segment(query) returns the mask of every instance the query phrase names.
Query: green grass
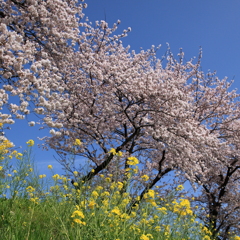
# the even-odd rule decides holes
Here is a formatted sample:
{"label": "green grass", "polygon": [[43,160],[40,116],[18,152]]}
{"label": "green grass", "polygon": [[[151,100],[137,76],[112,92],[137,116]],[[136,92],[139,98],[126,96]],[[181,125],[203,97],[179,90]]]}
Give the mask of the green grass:
{"label": "green grass", "polygon": [[[1,147],[0,176],[0,235],[2,240],[48,240],[52,239],[65,240],[89,240],[93,239],[112,240],[123,240],[127,239],[136,240],[148,240],[152,239],[157,240],[177,239],[181,240],[192,239],[196,240],[211,239],[207,230],[202,228],[200,224],[195,221],[194,213],[189,201],[183,198],[173,200],[161,199],[158,195],[156,191],[152,190],[147,193],[140,205],[135,206],[131,212],[126,212],[132,200],[128,193],[121,194],[123,183],[112,181],[111,176],[102,176],[99,185],[87,185],[79,186],[80,189],[76,190],[65,176],[54,174],[53,170],[46,168],[46,175],[38,175],[37,171],[34,167],[31,158],[31,146],[21,155],[4,150],[9,148],[6,143],[2,143]],[[15,155],[17,158],[13,169],[11,162]],[[182,191],[180,187],[176,192]]]}

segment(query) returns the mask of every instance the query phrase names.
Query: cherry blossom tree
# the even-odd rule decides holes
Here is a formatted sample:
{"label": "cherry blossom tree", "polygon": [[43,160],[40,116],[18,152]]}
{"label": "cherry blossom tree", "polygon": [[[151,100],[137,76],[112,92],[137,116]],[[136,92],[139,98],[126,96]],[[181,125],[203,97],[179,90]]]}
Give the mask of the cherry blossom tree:
{"label": "cherry blossom tree", "polygon": [[228,90],[231,84],[227,79],[220,81],[215,77],[215,81],[211,74],[206,81],[202,82],[201,78],[196,78],[193,85],[195,94],[195,116],[200,122],[205,124],[209,130],[209,134],[216,134],[224,146],[217,150],[222,154],[217,157],[219,161],[212,164],[212,158],[207,155],[207,160],[202,167],[202,173],[195,174],[195,181],[199,184],[201,192],[195,199],[196,203],[200,210],[198,216],[212,232],[214,238],[225,239],[229,239],[233,232],[239,234],[239,221],[240,223],[239,204],[239,158],[239,107],[238,94],[234,91],[231,92]]}
{"label": "cherry blossom tree", "polygon": [[[140,198],[132,203],[134,205],[169,172],[175,171],[179,177],[202,185],[203,193],[201,200],[205,204],[209,203],[209,220],[219,232],[229,230],[228,226],[220,223],[226,212],[231,220],[231,226],[236,227],[237,192],[239,195],[238,165],[238,141],[237,121],[239,117],[239,105],[237,91],[229,91],[230,83],[225,79],[221,80],[212,74],[205,74],[200,71],[200,59],[183,62],[183,52],[179,52],[179,60],[175,59],[169,50],[164,64],[156,55],[157,48],[153,47],[148,50],[137,53],[122,45],[121,38],[127,36],[129,29],[118,35],[116,33],[120,20],[110,28],[105,21],[98,21],[92,24],[84,17],[83,10],[87,5],[73,0],[22,0],[0,0],[0,79],[2,87],[0,91],[0,107],[8,107],[9,113],[0,113],[1,123],[13,123],[15,117],[21,119],[32,112],[39,115],[42,126],[49,128],[51,136],[44,138],[46,147],[54,148],[61,157],[60,163],[73,176],[78,167],[67,160],[66,154],[73,153],[89,160],[90,166],[93,170],[85,174],[81,172],[72,182],[85,182],[98,177],[99,173],[107,174],[112,173],[114,180],[126,180],[126,173],[133,162],[139,161],[141,168],[133,178],[137,185],[136,192],[140,193]],[[11,102],[9,96],[19,97],[19,104]],[[148,181],[143,181],[144,174],[150,177]],[[76,139],[80,139],[83,144],[79,145]],[[214,198],[218,193],[218,201]],[[215,203],[220,203],[220,209]],[[203,216],[203,221],[209,221]]]}
{"label": "cherry blossom tree", "polygon": [[209,170],[207,174],[205,169],[203,169],[205,176],[201,175],[196,175],[196,181],[201,187],[201,192],[199,196],[195,197],[195,202],[201,209],[198,214],[199,217],[212,232],[214,237],[218,237],[218,239],[230,239],[230,236],[236,234],[240,235],[239,221],[240,223],[240,203],[239,199],[240,197],[239,184],[240,186],[239,177],[240,172],[239,151],[239,119],[230,123],[227,123],[223,126],[221,126],[222,136],[230,146],[231,150],[227,155],[223,156],[228,158],[228,161],[223,164],[219,164]]}
{"label": "cherry blossom tree", "polygon": [[[5,1],[1,0],[0,3],[0,41],[1,45],[0,52],[0,64],[1,82],[5,83],[1,91],[1,107],[8,102],[8,91],[14,96],[20,96],[21,105],[13,104],[8,105],[12,112],[18,118],[24,118],[24,114],[30,114],[28,109],[30,97],[25,97],[30,94],[35,87],[40,92],[44,91],[45,86],[41,82],[40,76],[37,75],[36,70],[43,72],[51,66],[51,71],[54,71],[58,66],[58,62],[65,56],[69,49],[76,39],[79,33],[79,21],[83,16],[82,9],[86,6],[83,4],[78,4],[77,1],[33,1],[29,0],[23,1]],[[1,114],[4,123],[14,123],[10,115],[5,114]]]}

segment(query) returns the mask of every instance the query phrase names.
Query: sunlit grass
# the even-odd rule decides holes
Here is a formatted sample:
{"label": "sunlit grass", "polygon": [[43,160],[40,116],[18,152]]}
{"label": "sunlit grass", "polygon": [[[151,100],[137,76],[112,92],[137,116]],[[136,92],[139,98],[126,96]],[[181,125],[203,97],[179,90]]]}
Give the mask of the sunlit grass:
{"label": "sunlit grass", "polygon": [[[122,239],[157,240],[178,239],[185,240],[189,239],[202,240],[206,240],[211,239],[211,233],[197,222],[195,218],[194,212],[188,199],[183,198],[171,200],[161,198],[156,191],[150,190],[145,194],[141,203],[134,206],[129,210],[132,200],[128,192],[121,191],[125,183],[113,180],[111,175],[106,177],[102,175],[100,177],[99,185],[80,185],[80,183],[75,183],[75,188],[71,183],[69,179],[54,172],[54,166],[50,165],[46,166],[46,174],[39,175],[32,162],[31,151],[35,141],[31,140],[27,142],[26,152],[21,153],[11,150],[13,145],[8,141],[1,142],[0,153],[1,157],[0,164],[0,229],[1,239],[81,239],[85,240],[94,239],[124,240]],[[178,192],[184,190],[181,185],[174,191]],[[137,159],[133,158],[128,160],[137,163]],[[14,157],[16,161],[13,166],[11,162]],[[143,178],[147,181],[148,176],[144,174]],[[79,175],[75,171],[74,175]]]}

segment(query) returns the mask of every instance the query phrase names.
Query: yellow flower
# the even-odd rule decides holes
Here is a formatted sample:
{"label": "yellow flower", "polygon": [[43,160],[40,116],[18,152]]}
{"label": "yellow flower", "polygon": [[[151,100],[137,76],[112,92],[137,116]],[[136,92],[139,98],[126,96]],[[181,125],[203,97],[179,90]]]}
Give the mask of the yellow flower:
{"label": "yellow flower", "polygon": [[90,201],[88,205],[89,207],[89,208],[93,209],[96,204],[95,201]]}
{"label": "yellow flower", "polygon": [[123,183],[121,182],[117,182],[118,186],[116,187],[121,190],[123,187]]}
{"label": "yellow flower", "polygon": [[72,184],[76,187],[79,185],[77,184],[79,183],[75,182]]}
{"label": "yellow flower", "polygon": [[164,214],[168,213],[167,212],[167,208],[163,207],[159,208],[156,209],[158,210]]}
{"label": "yellow flower", "polygon": [[101,196],[110,196],[110,193],[106,191],[102,193]]}
{"label": "yellow flower", "polygon": [[78,172],[76,171],[75,171],[72,173],[76,176],[78,176]]}
{"label": "yellow flower", "polygon": [[30,193],[36,191],[34,190],[36,189],[31,186],[29,186],[25,189]]}
{"label": "yellow flower", "polygon": [[146,234],[142,234],[140,238],[140,240],[148,240],[153,239],[153,236],[150,234],[148,234],[144,235]]}
{"label": "yellow flower", "polygon": [[0,166],[0,171],[3,169],[3,168],[4,167]]}
{"label": "yellow flower", "polygon": [[48,165],[48,169],[52,169],[53,168],[52,165]]}
{"label": "yellow flower", "polygon": [[56,180],[60,179],[60,175],[58,174],[56,174],[51,177],[55,180]]}
{"label": "yellow flower", "polygon": [[184,189],[183,185],[179,185],[176,189],[176,191],[180,191]]}
{"label": "yellow flower", "polygon": [[12,153],[14,155],[16,155],[18,153],[15,149]]}
{"label": "yellow flower", "polygon": [[113,153],[111,154],[116,155],[116,150],[113,148],[111,148],[109,152],[109,153]]}
{"label": "yellow flower", "polygon": [[206,235],[206,236],[203,237],[203,240],[211,240],[211,238],[210,237]]}
{"label": "yellow flower", "polygon": [[21,159],[23,155],[22,153],[17,153],[15,157],[18,159]]}
{"label": "yellow flower", "polygon": [[39,175],[40,180],[41,179],[47,176],[44,174],[43,175]]}
{"label": "yellow flower", "polygon": [[137,165],[139,162],[139,160],[135,157],[129,157],[127,163],[129,165]]}
{"label": "yellow flower", "polygon": [[120,214],[121,216],[121,213],[118,207],[116,207],[110,212],[114,213],[119,216]]}
{"label": "yellow flower", "polygon": [[173,204],[175,204],[173,208],[174,208],[173,211],[174,213],[178,213],[182,216],[188,215],[192,215],[192,213],[193,213],[191,209],[189,200],[185,199],[180,199],[180,203],[178,203],[175,201],[173,201]]}
{"label": "yellow flower", "polygon": [[78,224],[86,225],[86,222],[84,222],[78,219],[74,219],[73,221]]}
{"label": "yellow flower", "polygon": [[111,182],[111,178],[107,177],[106,180],[107,182]]}
{"label": "yellow flower", "polygon": [[95,198],[97,198],[99,195],[97,191],[93,191],[91,195]]}
{"label": "yellow flower", "polygon": [[161,229],[161,227],[160,226],[156,226],[155,229],[156,231],[160,231]]}
{"label": "yellow flower", "polygon": [[25,143],[29,144],[28,145],[28,147],[30,147],[34,145],[34,140],[31,139]]}
{"label": "yellow flower", "polygon": [[141,176],[141,177],[144,181],[148,181],[149,180],[149,176],[145,175]]}
{"label": "yellow flower", "polygon": [[233,240],[240,240],[240,237],[238,236],[234,236]]}
{"label": "yellow flower", "polygon": [[124,154],[120,151],[115,154],[120,157]]}
{"label": "yellow flower", "polygon": [[154,198],[155,194],[154,190],[151,189],[147,191],[149,192],[147,193],[149,197]]}
{"label": "yellow flower", "polygon": [[75,139],[74,145],[76,146],[80,146],[81,144],[81,143],[80,139]]}
{"label": "yellow flower", "polygon": [[36,204],[40,203],[39,202],[39,198],[35,197],[36,198],[31,197],[33,198],[30,198],[30,201],[34,202]]}
{"label": "yellow flower", "polygon": [[13,170],[13,173],[17,173],[17,170]]}
{"label": "yellow flower", "polygon": [[71,217],[73,218],[77,216],[83,218],[85,217],[82,211],[80,210],[78,209],[80,208],[76,208],[79,210],[74,211]]}
{"label": "yellow flower", "polygon": [[97,191],[99,191],[103,190],[103,187],[102,186],[98,186],[94,189]]}

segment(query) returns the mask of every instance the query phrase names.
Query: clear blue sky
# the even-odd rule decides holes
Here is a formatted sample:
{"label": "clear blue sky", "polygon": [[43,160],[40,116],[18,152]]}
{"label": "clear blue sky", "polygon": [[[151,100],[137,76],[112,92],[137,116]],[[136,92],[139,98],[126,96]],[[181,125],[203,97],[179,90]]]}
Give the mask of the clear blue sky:
{"label": "clear blue sky", "polygon": [[[229,79],[235,78],[234,88],[240,88],[240,0],[234,0],[229,1],[223,0],[150,0],[146,1],[140,0],[86,0],[88,7],[84,12],[93,23],[97,20],[106,20],[110,26],[119,19],[122,21],[119,27],[120,31],[131,27],[132,31],[129,36],[123,39],[124,46],[130,45],[132,49],[139,51],[141,47],[145,50],[152,46],[161,44],[162,46],[158,54],[160,58],[166,51],[168,42],[175,57],[181,47],[185,53],[185,59],[188,60],[193,57],[198,55],[200,45],[203,50],[202,69],[204,72],[216,70],[218,78],[223,78],[228,75]],[[30,129],[25,121],[19,121],[12,127],[12,131],[7,131],[7,135],[10,140],[14,142],[16,146],[25,146],[25,142],[30,139],[37,140],[37,136],[43,136],[48,132],[38,131],[36,127]],[[38,164],[40,172],[46,172],[48,163],[55,165],[58,171],[57,165],[53,157],[55,151],[43,152],[35,146],[34,148],[35,156],[35,160]]]}

